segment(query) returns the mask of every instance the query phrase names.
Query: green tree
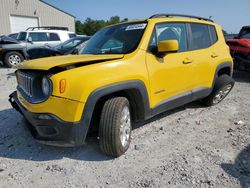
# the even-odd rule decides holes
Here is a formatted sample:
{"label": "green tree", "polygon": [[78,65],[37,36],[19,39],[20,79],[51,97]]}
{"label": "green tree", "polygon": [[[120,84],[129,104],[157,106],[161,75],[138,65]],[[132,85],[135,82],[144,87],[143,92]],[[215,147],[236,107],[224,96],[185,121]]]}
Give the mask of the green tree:
{"label": "green tree", "polygon": [[124,18],[124,19],[120,21],[122,22],[127,22],[128,20],[128,18]]}
{"label": "green tree", "polygon": [[83,34],[84,30],[83,32],[83,23],[82,25],[81,21],[77,20],[75,23],[76,34],[80,34],[79,35]]}
{"label": "green tree", "polygon": [[92,20],[91,18],[87,18],[84,23],[83,26],[83,31],[86,35],[90,35],[90,36],[94,34],[102,28],[106,26],[106,24],[104,20]]}
{"label": "green tree", "polygon": [[108,26],[109,25],[117,24],[119,23],[128,21],[128,18],[121,20],[119,16],[114,16],[107,20],[108,21],[100,20],[94,20],[90,18],[88,18],[83,22],[77,20],[75,24],[76,26],[76,33],[79,34],[85,34],[90,36],[94,34],[98,31],[104,27]]}
{"label": "green tree", "polygon": [[107,25],[111,25],[120,23],[120,17],[118,16],[114,16],[110,18],[111,19],[107,21]]}

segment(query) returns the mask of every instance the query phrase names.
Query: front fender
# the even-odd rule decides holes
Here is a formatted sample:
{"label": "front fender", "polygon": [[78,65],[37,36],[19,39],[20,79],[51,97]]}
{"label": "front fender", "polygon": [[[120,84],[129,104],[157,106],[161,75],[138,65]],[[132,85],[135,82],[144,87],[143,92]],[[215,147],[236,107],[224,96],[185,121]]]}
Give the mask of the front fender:
{"label": "front fender", "polygon": [[125,91],[137,91],[138,93],[137,97],[135,97],[143,112],[142,111],[144,119],[145,118],[149,116],[150,116],[150,110],[148,94],[147,90],[143,82],[138,80],[131,80],[133,81],[129,81],[121,82],[102,87],[95,90],[90,94],[86,102],[83,114],[83,118],[86,118],[91,119],[94,108],[98,101],[100,99],[105,96],[115,93]]}
{"label": "front fender", "polygon": [[149,116],[150,118],[151,113],[149,105],[149,102],[147,90],[143,82],[138,80],[131,80],[133,81],[129,81],[121,82],[105,86],[97,89],[92,92],[89,96],[85,104],[82,117],[81,120],[81,124],[85,126],[85,130],[88,130],[90,125],[94,110],[98,102],[101,98],[109,95],[115,93],[123,91],[129,91],[133,90],[138,92],[139,95],[134,99],[138,102],[138,105],[140,105],[140,109],[142,114],[142,118],[146,120]]}

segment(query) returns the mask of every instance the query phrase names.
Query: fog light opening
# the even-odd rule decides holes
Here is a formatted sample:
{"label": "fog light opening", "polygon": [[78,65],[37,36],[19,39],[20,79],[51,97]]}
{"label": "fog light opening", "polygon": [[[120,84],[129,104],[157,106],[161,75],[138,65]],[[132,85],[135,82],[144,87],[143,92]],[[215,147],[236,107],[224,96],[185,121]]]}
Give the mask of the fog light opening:
{"label": "fog light opening", "polygon": [[40,116],[39,114],[38,119],[45,120],[50,120],[52,118],[48,115],[44,114],[41,115]]}

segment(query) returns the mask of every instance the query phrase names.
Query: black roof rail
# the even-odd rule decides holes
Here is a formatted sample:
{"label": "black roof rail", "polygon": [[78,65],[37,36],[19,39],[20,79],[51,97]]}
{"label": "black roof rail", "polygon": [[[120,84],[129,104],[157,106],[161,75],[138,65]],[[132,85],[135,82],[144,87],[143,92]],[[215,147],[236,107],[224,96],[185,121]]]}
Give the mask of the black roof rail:
{"label": "black roof rail", "polygon": [[211,21],[209,22],[214,22],[214,21],[208,18],[201,17],[189,15],[179,14],[154,14],[156,15],[151,15],[153,16],[149,17],[149,19],[154,18],[169,17],[179,17],[194,18],[200,20]]}
{"label": "black roof rail", "polygon": [[45,26],[41,27],[30,27],[25,30],[27,31],[42,30],[58,30],[69,31],[68,27],[64,27],[52,26]]}

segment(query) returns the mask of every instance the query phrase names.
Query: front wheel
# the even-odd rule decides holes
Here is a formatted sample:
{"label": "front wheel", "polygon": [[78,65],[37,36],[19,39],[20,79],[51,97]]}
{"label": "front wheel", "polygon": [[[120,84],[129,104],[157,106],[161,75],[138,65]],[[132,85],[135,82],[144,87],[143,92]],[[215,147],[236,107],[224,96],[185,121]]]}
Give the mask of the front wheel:
{"label": "front wheel", "polygon": [[10,51],[12,52],[9,52],[5,55],[4,62],[7,67],[11,68],[20,64],[24,59],[23,55],[21,53],[14,51]]}
{"label": "front wheel", "polygon": [[99,129],[100,145],[101,150],[108,155],[115,157],[118,157],[125,153],[128,149],[130,144],[131,138],[131,119],[129,101],[124,97],[117,97],[107,100],[105,103],[102,110]]}
{"label": "front wheel", "polygon": [[215,105],[219,103],[229,94],[232,89],[234,85],[234,81],[230,76],[226,75],[220,75],[222,76],[218,77],[215,83],[214,88],[212,92],[209,96],[202,100],[206,105],[211,106]]}

